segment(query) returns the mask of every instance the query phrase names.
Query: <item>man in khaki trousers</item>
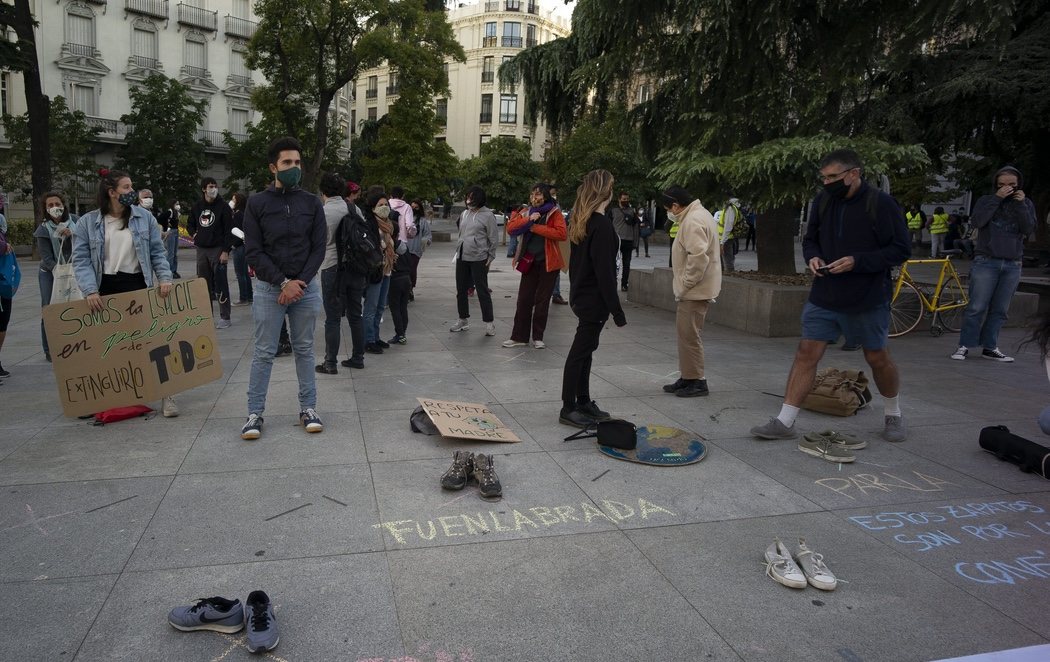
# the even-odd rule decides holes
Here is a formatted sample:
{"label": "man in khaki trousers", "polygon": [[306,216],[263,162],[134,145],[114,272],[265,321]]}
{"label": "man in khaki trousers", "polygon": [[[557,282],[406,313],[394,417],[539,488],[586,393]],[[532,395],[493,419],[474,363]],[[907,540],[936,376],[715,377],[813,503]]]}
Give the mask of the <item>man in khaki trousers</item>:
{"label": "man in khaki trousers", "polygon": [[672,247],[671,262],[673,274],[673,289],[677,306],[676,319],[679,361],[681,376],[676,382],[664,386],[662,390],[680,397],[706,396],[709,392],[704,373],[704,356],[701,334],[709,305],[720,293],[722,275],[718,232],[712,215],[703,205],[680,186],[671,186],[661,195],[661,202],[668,214],[668,218],[680,227]]}

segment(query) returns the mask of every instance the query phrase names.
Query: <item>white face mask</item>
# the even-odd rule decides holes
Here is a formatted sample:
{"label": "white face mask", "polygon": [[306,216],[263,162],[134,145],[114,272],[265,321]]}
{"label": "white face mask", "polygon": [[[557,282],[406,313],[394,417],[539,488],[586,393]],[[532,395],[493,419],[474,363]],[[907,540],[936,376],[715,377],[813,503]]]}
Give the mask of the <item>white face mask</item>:
{"label": "white face mask", "polygon": [[64,211],[64,207],[52,207],[47,210],[47,212],[52,218],[57,219],[63,215]]}
{"label": "white face mask", "polygon": [[176,213],[180,213],[181,211],[181,207],[180,205],[176,205],[174,206],[174,210]]}
{"label": "white face mask", "polygon": [[140,206],[146,209],[151,209],[153,204],[153,198],[147,197],[145,198],[140,198]]}
{"label": "white face mask", "polygon": [[677,214],[669,211],[667,213],[667,217],[672,223],[677,222],[678,219]]}
{"label": "white face mask", "polygon": [[231,210],[234,210],[235,208],[235,201],[233,200],[232,199],[229,203]]}
{"label": "white face mask", "polygon": [[212,187],[206,188],[206,197],[209,199],[214,199],[217,195],[219,189]]}

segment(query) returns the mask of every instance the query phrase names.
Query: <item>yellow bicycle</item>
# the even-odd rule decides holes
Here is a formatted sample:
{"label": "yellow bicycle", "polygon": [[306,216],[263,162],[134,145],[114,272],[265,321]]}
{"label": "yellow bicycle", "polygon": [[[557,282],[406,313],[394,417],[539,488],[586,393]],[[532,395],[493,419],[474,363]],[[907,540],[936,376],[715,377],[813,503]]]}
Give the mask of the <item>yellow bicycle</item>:
{"label": "yellow bicycle", "polygon": [[[939,337],[945,330],[959,332],[968,297],[967,291],[952,263],[951,257],[941,259],[918,259],[906,261],[900,268],[894,281],[889,336],[894,337],[904,335],[917,327],[924,315],[932,316],[930,334]],[[908,268],[922,265],[939,265],[940,269],[935,286],[931,288],[914,280]]]}

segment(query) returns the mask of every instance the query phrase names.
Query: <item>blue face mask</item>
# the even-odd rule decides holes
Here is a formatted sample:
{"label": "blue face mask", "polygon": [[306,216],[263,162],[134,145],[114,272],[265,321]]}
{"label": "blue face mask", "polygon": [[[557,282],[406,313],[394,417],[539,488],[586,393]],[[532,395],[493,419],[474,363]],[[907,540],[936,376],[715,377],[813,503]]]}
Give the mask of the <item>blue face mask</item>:
{"label": "blue face mask", "polygon": [[131,191],[129,192],[123,193],[118,196],[118,202],[125,207],[131,206],[137,204],[139,199],[137,191]]}

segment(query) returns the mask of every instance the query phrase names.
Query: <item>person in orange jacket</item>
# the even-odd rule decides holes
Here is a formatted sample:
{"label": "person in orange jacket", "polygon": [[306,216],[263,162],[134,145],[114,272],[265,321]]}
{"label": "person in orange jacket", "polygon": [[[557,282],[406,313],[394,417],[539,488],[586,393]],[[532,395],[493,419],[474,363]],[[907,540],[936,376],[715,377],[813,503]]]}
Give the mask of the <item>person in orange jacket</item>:
{"label": "person in orange jacket", "polygon": [[522,274],[519,286],[516,310],[511,338],[503,343],[503,347],[516,347],[528,344],[531,330],[532,345],[538,349],[545,347],[543,340],[555,280],[566,262],[558,243],[567,239],[567,226],[559,207],[551,195],[551,186],[540,182],[531,188],[529,209],[512,214],[508,224],[508,234],[519,237],[518,248],[512,263]]}

